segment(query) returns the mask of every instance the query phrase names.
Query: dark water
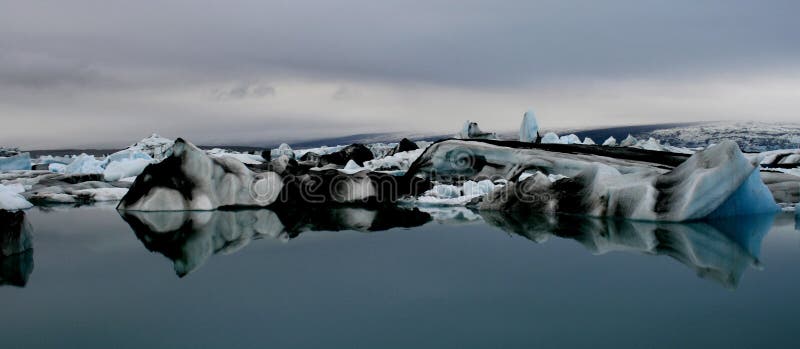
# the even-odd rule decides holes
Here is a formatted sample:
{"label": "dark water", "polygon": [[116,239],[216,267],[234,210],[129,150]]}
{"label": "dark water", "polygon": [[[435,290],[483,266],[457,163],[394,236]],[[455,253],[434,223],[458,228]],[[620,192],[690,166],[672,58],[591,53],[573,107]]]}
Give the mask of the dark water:
{"label": "dark water", "polygon": [[[786,214],[710,224],[676,225],[587,220],[572,217],[550,218],[485,216],[483,221],[459,224],[425,223],[395,212],[387,216],[355,209],[289,219],[267,211],[255,211],[121,217],[114,209],[96,207],[46,211],[32,209],[25,218],[32,248],[3,259],[0,292],[0,342],[3,348],[123,348],[160,347],[393,348],[666,347],[795,347],[800,329],[800,236],[793,216]],[[390,228],[398,222],[397,217],[415,228]]]}

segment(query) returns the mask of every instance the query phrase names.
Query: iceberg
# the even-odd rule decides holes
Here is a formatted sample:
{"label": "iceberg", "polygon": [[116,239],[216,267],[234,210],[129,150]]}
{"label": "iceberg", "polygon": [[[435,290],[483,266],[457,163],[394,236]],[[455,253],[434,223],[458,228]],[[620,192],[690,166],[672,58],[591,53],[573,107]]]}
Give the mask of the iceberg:
{"label": "iceberg", "polygon": [[[136,179],[117,207],[119,210],[152,211],[212,210],[222,207],[244,207],[248,206],[263,207],[275,205],[369,203],[394,202],[399,197],[427,190],[430,182],[412,177],[396,177],[381,173],[362,171],[347,176],[335,169],[312,171],[308,168],[299,167],[296,161],[287,159],[281,175],[273,171],[253,172],[240,162],[228,157],[212,158],[189,142],[177,139],[171,155],[158,164],[149,165]],[[272,161],[268,167],[275,167]]]}
{"label": "iceberg", "polygon": [[408,170],[410,166],[424,151],[424,149],[416,149],[410,151],[398,152],[385,157],[364,162],[364,167],[374,171],[404,171]]}
{"label": "iceberg", "polygon": [[68,165],[64,169],[64,174],[70,175],[77,174],[101,174],[105,171],[104,167],[104,162],[96,159],[94,156],[90,155],[84,153],[78,156]]}
{"label": "iceberg", "polygon": [[333,164],[343,166],[352,160],[359,166],[363,166],[364,162],[374,159],[374,155],[370,149],[361,144],[352,144],[329,154],[320,155],[317,166],[324,166],[329,164]]}
{"label": "iceberg", "polygon": [[495,133],[490,133],[484,132],[479,128],[477,123],[467,120],[464,124],[460,132],[455,135],[455,138],[460,139],[495,139],[496,137]]}
{"label": "iceberg", "polygon": [[9,285],[20,287],[24,287],[27,283],[29,277],[33,270],[33,247],[32,236],[33,230],[31,225],[27,218],[26,213],[21,211],[9,212],[11,211],[0,210],[0,286]]}
{"label": "iceberg", "polygon": [[427,191],[415,199],[406,202],[412,204],[423,207],[432,206],[462,206],[466,205],[475,199],[491,192],[495,189],[502,186],[488,180],[477,181],[466,181],[460,186],[444,184],[434,185],[433,188]]}
{"label": "iceberg", "polygon": [[603,146],[617,146],[617,140],[612,136],[611,136],[602,143]]}
{"label": "iceberg", "polygon": [[586,136],[583,142],[584,145],[596,145],[596,144],[591,138],[587,137]]}
{"label": "iceberg", "polygon": [[289,145],[285,143],[281,143],[277,149],[272,149],[270,152],[270,159],[265,159],[268,160],[275,159],[280,157],[282,156],[286,156],[290,159],[295,159],[295,153]]}
{"label": "iceberg", "polygon": [[449,139],[435,143],[426,149],[409,168],[407,175],[448,183],[459,180],[477,180],[489,179],[494,181],[498,179],[515,180],[526,171],[536,171],[573,177],[593,163],[601,163],[612,167],[621,173],[650,172],[665,173],[686,160],[688,155],[654,152],[633,148],[590,147],[582,145],[540,144],[483,140],[461,140]]}
{"label": "iceberg", "polygon": [[154,133],[149,137],[145,138],[122,151],[128,151],[136,153],[145,153],[154,160],[159,161],[169,156],[174,142],[173,140],[162,137]]}
{"label": "iceberg", "polygon": [[[413,151],[419,149],[419,146],[415,143],[411,141],[407,138],[403,138],[390,152],[385,155],[388,156],[392,156],[398,153],[408,152]],[[375,156],[375,158],[383,158],[381,157]]]}
{"label": "iceberg", "polygon": [[629,134],[619,145],[623,147],[630,147],[635,146],[638,142],[638,140],[636,138]]}
{"label": "iceberg", "polygon": [[559,140],[559,143],[564,144],[580,144],[581,142],[578,136],[574,134],[572,134],[565,136],[561,136]]}
{"label": "iceberg", "polygon": [[212,158],[194,145],[179,138],[175,142],[171,150],[171,155],[159,163],[148,166],[136,179],[128,192],[119,203],[118,209],[125,210],[156,211],[208,210],[228,206],[267,206],[276,200],[283,186],[280,175],[269,171],[257,174],[249,170],[243,163],[230,157]]}
{"label": "iceberg", "polygon": [[27,209],[34,206],[28,201],[20,194],[25,191],[23,185],[15,184],[10,185],[0,184],[0,210],[13,211]]}
{"label": "iceberg", "polygon": [[27,170],[31,170],[32,166],[31,158],[29,153],[23,153],[19,154],[0,157],[0,171]]}
{"label": "iceberg", "polygon": [[560,139],[558,135],[557,134],[552,132],[548,132],[542,137],[541,142],[543,144],[556,144],[560,143]]}
{"label": "iceberg", "polygon": [[519,131],[519,140],[522,142],[537,142],[539,137],[538,133],[539,129],[538,123],[533,111],[530,110],[524,113],[522,124]]}
{"label": "iceberg", "polygon": [[[108,163],[103,172],[104,180],[109,181],[117,181],[123,178],[137,176],[142,173],[147,166],[151,163],[152,159],[138,158],[127,160],[119,160]],[[52,170],[52,164],[51,165],[51,172]]]}
{"label": "iceberg", "polygon": [[616,217],[639,220],[680,222],[696,220],[777,212],[779,208],[769,190],[760,179],[759,162],[746,159],[734,142],[725,141],[714,147],[697,153],[669,172],[643,171],[624,174],[616,168],[602,163],[591,163],[583,166],[576,175],[553,182],[539,174],[491,193],[479,205],[480,209],[490,210],[515,211],[521,210],[541,214],[569,213],[600,217]]}

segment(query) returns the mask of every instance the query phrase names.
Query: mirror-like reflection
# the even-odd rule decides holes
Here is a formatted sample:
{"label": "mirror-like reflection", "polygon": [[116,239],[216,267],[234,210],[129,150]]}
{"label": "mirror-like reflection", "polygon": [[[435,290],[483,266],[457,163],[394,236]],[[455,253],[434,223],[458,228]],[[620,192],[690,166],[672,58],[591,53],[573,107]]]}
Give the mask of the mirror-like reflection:
{"label": "mirror-like reflection", "polygon": [[[635,252],[650,255],[666,255],[689,267],[700,277],[711,280],[727,288],[736,288],[748,267],[759,268],[760,243],[773,225],[775,215],[766,215],[683,224],[601,219],[577,216],[544,216],[495,212],[481,212],[475,217],[481,217],[489,224],[539,243],[553,236],[576,240],[593,254],[600,255],[615,251]],[[287,241],[307,231],[329,231],[352,230],[365,232],[385,230],[400,227],[409,228],[423,225],[431,220],[431,214],[414,209],[387,207],[382,208],[338,207],[312,207],[305,210],[274,211],[265,209],[198,212],[119,212],[148,250],[160,253],[173,261],[176,274],[182,277],[201,266],[211,255],[236,252],[253,240],[267,237]]]}
{"label": "mirror-like reflection", "polygon": [[213,254],[235,252],[256,239],[269,238],[288,240],[306,231],[329,231],[352,230],[365,232],[386,230],[398,227],[408,228],[422,225],[431,220],[430,215],[415,209],[402,209],[393,207],[371,208],[349,207],[327,207],[298,210],[273,211],[265,209],[170,212],[151,212],[119,211],[121,215],[148,250],[160,253],[173,261],[176,274],[183,277],[199,267]]}
{"label": "mirror-like reflection", "polygon": [[712,280],[728,288],[734,288],[738,285],[742,275],[748,267],[760,267],[759,258],[761,242],[772,226],[775,215],[766,215],[739,217],[733,219],[684,223],[666,223],[602,219],[577,216],[534,216],[518,214],[491,212],[481,212],[485,221],[506,231],[523,236],[530,240],[538,243],[546,241],[550,236],[573,239],[579,242],[594,254],[599,255],[614,251],[628,251],[654,255],[667,255],[694,270],[700,277]]}
{"label": "mirror-like reflection", "polygon": [[33,258],[32,227],[24,212],[19,211],[15,212],[0,210],[0,286],[7,285],[22,287],[26,285],[30,275],[33,270]]}

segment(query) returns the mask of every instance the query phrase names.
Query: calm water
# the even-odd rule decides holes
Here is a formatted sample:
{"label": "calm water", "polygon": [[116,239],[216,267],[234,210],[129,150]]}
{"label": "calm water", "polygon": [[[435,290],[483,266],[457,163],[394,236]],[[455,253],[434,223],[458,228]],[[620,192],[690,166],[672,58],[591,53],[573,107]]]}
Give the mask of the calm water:
{"label": "calm water", "polygon": [[[3,284],[0,288],[0,342],[4,348],[278,347],[374,348],[661,347],[796,347],[800,324],[800,240],[794,216],[785,214],[712,224],[676,225],[596,221],[565,217],[560,219],[490,216],[472,223],[446,224],[431,222],[412,228],[390,228],[398,222],[361,210],[344,210],[333,215],[296,219],[291,234],[281,233],[280,219],[269,211],[224,212],[200,214],[122,217],[112,208],[89,207],[49,210],[34,209],[26,213],[34,248],[16,262],[3,261]],[[414,227],[414,217],[401,219]]]}

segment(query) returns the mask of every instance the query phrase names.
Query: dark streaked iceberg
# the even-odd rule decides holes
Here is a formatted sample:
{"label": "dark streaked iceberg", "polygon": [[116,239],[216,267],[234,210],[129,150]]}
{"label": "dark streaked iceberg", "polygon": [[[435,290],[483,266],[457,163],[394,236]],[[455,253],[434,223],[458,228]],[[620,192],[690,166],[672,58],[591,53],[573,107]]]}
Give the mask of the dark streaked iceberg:
{"label": "dark streaked iceberg", "polygon": [[225,157],[212,158],[190,143],[178,138],[175,142],[171,155],[159,163],[150,165],[137,178],[119,204],[117,209],[133,211],[171,211],[210,210],[229,207],[270,207],[303,204],[392,203],[400,197],[425,191],[430,188],[430,182],[414,177],[395,177],[388,174],[365,171],[349,174],[333,169],[311,171],[309,167],[300,166],[296,161],[283,157],[274,160],[262,167],[254,167],[255,172],[237,160]]}
{"label": "dark streaked iceberg", "polygon": [[212,158],[194,145],[179,138],[175,142],[172,149],[172,154],[159,163],[149,165],[136,179],[128,192],[119,203],[118,210],[159,211],[210,210],[227,206],[267,206],[275,201],[283,186],[280,175],[268,171],[256,174],[247,168],[242,162],[228,157]]}
{"label": "dark streaked iceberg", "polygon": [[10,212],[4,210],[0,210],[0,286],[5,285],[10,285],[22,287],[26,285],[29,277],[33,270],[33,261],[32,228],[26,217],[25,213],[21,211]]}
{"label": "dark streaked iceberg", "polygon": [[[478,205],[479,209],[549,214],[560,213],[578,214],[600,217],[615,217],[640,220],[681,222],[704,219],[777,212],[779,208],[769,190],[761,180],[758,159],[750,160],[744,157],[735,142],[723,142],[713,147],[697,153],[670,171],[663,173],[654,169],[643,169],[626,173],[612,164],[596,162],[579,163],[572,160],[553,157],[549,159],[538,158],[533,164],[540,172],[535,175],[491,193]],[[541,173],[567,173],[569,177],[553,182]]]}

